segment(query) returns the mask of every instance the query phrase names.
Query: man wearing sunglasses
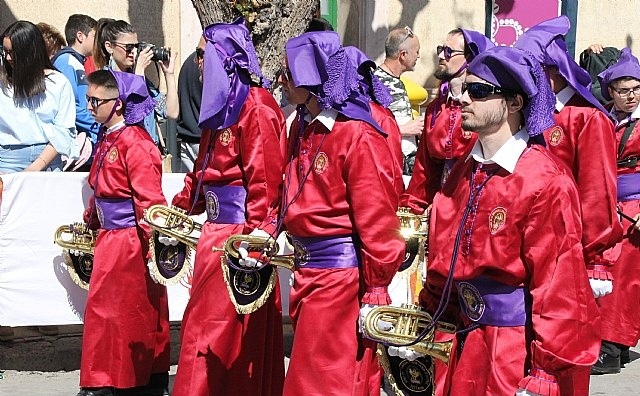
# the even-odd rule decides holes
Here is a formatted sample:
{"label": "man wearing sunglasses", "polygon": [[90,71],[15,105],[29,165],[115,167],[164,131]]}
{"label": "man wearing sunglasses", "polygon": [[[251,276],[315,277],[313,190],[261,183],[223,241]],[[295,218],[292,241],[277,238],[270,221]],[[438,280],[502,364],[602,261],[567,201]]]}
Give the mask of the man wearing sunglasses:
{"label": "man wearing sunglasses", "polygon": [[640,297],[640,251],[639,247],[640,233],[640,166],[638,162],[640,155],[640,142],[638,120],[640,116],[640,64],[629,48],[623,48],[619,60],[599,75],[602,96],[611,102],[611,114],[615,120],[615,132],[617,147],[617,194],[618,208],[624,232],[622,240],[608,252],[614,261],[612,269],[614,286],[612,293],[598,299],[602,321],[602,344],[598,361],[592,368],[592,374],[618,373],[629,360],[629,348],[637,345],[640,332],[640,316],[636,303]]}
{"label": "man wearing sunglasses", "polygon": [[402,150],[404,158],[404,175],[410,176],[414,165],[417,146],[417,139],[421,135],[423,127],[423,117],[413,118],[413,113],[406,88],[400,77],[404,72],[413,71],[420,56],[420,42],[409,26],[403,28],[393,29],[387,37],[385,44],[385,59],[381,65],[377,67],[374,73],[390,91],[392,97],[392,101],[388,108],[391,110],[399,126],[402,137]]}
{"label": "man wearing sunglasses", "polygon": [[479,54],[469,65],[460,97],[463,130],[477,132],[478,139],[467,157],[456,164],[440,192],[435,195],[431,217],[428,274],[420,301],[435,321],[442,320],[457,324],[445,385],[440,390],[443,395],[584,395],[563,380],[577,368],[590,366],[596,360],[599,347],[599,333],[594,330],[599,318],[591,313],[597,310],[589,285],[580,242],[581,228],[578,194],[572,176],[542,145],[542,132],[554,125],[552,111],[555,100],[549,84],[538,62],[521,50],[505,47],[495,47]]}

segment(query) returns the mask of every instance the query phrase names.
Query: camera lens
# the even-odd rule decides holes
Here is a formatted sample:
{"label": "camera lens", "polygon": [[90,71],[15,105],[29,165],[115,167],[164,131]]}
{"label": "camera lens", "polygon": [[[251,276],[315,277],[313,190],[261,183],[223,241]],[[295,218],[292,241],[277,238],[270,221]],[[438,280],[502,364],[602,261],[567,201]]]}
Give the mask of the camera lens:
{"label": "camera lens", "polygon": [[171,55],[170,50],[164,47],[153,47],[152,51],[153,55],[152,60],[155,61],[167,61],[170,59]]}

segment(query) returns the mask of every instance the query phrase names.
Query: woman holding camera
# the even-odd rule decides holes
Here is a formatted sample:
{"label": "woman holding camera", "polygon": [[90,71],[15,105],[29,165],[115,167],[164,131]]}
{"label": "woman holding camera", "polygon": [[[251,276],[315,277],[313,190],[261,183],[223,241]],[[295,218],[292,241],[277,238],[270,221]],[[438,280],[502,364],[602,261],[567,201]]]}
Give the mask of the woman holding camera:
{"label": "woman holding camera", "polygon": [[152,63],[157,62],[162,70],[166,83],[167,93],[163,94],[153,84],[150,80],[146,79],[151,96],[156,101],[155,114],[152,113],[144,119],[144,126],[157,145],[159,140],[155,117],[177,119],[179,112],[179,105],[174,70],[177,53],[167,49],[146,45],[142,49],[134,27],[126,21],[107,18],[98,19],[98,25],[96,30],[93,57],[96,69],[106,68],[117,71],[130,72],[144,76],[146,68]]}
{"label": "woman holding camera", "polygon": [[75,140],[76,136],[75,121],[75,102],[71,85],[64,75],[56,71],[49,58],[43,36],[34,23],[26,21],[17,21],[9,26],[2,34],[0,52],[0,173],[7,173],[25,171],[62,170],[63,164],[61,155],[72,158],[77,156],[78,150]]}

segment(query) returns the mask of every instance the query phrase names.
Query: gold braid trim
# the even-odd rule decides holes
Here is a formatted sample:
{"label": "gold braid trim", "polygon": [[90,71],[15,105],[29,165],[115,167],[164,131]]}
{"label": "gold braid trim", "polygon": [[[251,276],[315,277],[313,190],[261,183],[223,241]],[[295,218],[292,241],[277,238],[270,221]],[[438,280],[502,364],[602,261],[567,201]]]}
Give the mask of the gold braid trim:
{"label": "gold braid trim", "polygon": [[68,249],[63,249],[63,259],[66,265],[66,267],[72,281],[80,287],[85,290],[89,290],[89,284],[80,278],[80,277],[73,266],[73,263]]}
{"label": "gold braid trim", "polygon": [[238,304],[233,293],[233,287],[230,280],[230,275],[226,256],[221,253],[221,263],[223,274],[223,278],[226,285],[231,300],[238,314],[249,314],[254,312],[264,305],[275,287],[275,284],[278,280],[277,269],[274,268],[270,276],[265,290],[261,296],[252,303],[245,305]]}
{"label": "gold braid trim", "polygon": [[155,250],[155,238],[156,232],[152,231],[149,240],[149,249],[151,253],[151,258],[152,262],[148,263],[147,266],[149,270],[149,274],[154,282],[166,286],[170,286],[179,283],[182,278],[190,271],[193,266],[192,261],[192,257],[196,254],[187,244],[185,252],[185,260],[183,265],[179,272],[173,278],[166,278],[163,276],[158,268],[157,260]]}

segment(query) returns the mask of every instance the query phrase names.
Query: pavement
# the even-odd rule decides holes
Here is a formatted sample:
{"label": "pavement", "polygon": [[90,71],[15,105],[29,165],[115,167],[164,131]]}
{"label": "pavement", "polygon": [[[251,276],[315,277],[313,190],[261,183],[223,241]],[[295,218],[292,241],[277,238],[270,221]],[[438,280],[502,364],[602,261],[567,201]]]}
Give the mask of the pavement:
{"label": "pavement", "polygon": [[[0,395],[5,396],[23,395],[34,396],[74,396],[78,392],[79,370],[51,372],[0,370]],[[591,376],[591,383],[589,396],[603,395],[612,396],[627,396],[640,394],[640,349],[637,345],[636,348],[632,348],[631,357],[632,361],[618,374]],[[177,367],[173,365],[170,372],[170,387],[172,387]],[[285,358],[285,365],[288,365],[288,358]],[[386,395],[383,391],[382,396]]]}

